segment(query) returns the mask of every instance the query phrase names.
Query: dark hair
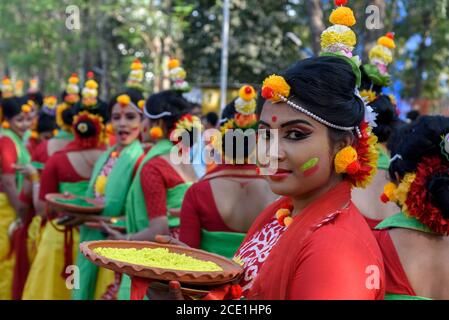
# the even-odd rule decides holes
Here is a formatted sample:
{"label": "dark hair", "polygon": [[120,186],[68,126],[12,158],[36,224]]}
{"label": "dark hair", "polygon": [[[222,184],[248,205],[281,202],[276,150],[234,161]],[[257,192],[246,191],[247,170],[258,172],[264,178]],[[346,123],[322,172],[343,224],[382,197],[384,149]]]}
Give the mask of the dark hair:
{"label": "dark hair", "polygon": [[213,112],[210,112],[206,114],[206,121],[211,125],[215,128],[218,122],[218,117],[217,113]]}
{"label": "dark hair", "polygon": [[[407,173],[411,173],[416,171],[419,164],[424,157],[436,156],[441,157],[443,161],[447,163],[447,159],[442,153],[441,143],[442,137],[449,133],[449,118],[441,116],[422,116],[416,122],[407,125],[400,129],[392,138],[388,146],[393,155],[400,155],[403,159],[397,159],[390,164],[389,172],[392,180],[397,182],[396,175],[401,178]],[[429,199],[434,206],[440,209],[445,218],[449,218],[449,172],[445,174],[436,174],[428,179],[427,184],[427,189],[429,193]]]}
{"label": "dark hair", "polygon": [[167,90],[151,95],[147,100],[145,106],[147,112],[155,115],[160,114],[164,112],[170,112],[171,115],[162,117],[165,123],[166,131],[172,129],[176,122],[184,115],[191,111],[191,104],[183,97],[181,93],[173,90]]}
{"label": "dark hair", "polygon": [[109,111],[108,104],[106,103],[102,100],[98,98],[97,99],[97,103],[95,106],[91,107],[87,107],[83,106],[82,101],[82,100],[75,104],[74,109],[74,116],[78,113],[83,111],[87,111],[92,114],[95,115],[101,116],[103,118],[103,122],[106,123],[109,121],[110,115]]}
{"label": "dark hair", "polygon": [[226,105],[222,112],[220,122],[220,125],[228,120],[233,119],[235,116],[236,111],[235,107],[235,103],[236,99],[233,99],[230,103]]}
{"label": "dark hair", "polygon": [[69,107],[62,111],[61,116],[62,120],[66,125],[71,126],[73,122],[74,115],[76,114],[76,109],[73,105],[73,107]]}
{"label": "dark hair", "polygon": [[117,98],[121,95],[128,95],[133,103],[137,106],[138,106],[139,101],[144,100],[144,95],[143,97],[142,91],[139,90],[134,88],[126,88],[124,91],[117,94],[113,96],[113,97],[109,102],[108,106],[108,110],[109,114],[112,114],[112,109],[117,102]]}
{"label": "dark hair", "polygon": [[13,97],[11,98],[7,98],[2,100],[1,105],[2,103],[3,114],[6,119],[9,120],[18,115],[22,112],[22,105],[27,103],[27,101],[28,101],[26,97]]}
{"label": "dark hair", "polygon": [[26,96],[27,101],[30,100],[31,100],[37,104],[39,108],[43,105],[43,96],[41,92],[36,92],[34,93],[28,93]]}
{"label": "dark hair", "polygon": [[[99,134],[96,129],[96,127],[94,123],[91,119],[85,119],[87,120],[82,120],[76,123],[77,124],[73,126],[76,134],[78,136],[82,139],[86,139],[89,138],[94,137]],[[87,126],[87,130],[83,132],[79,130],[79,126],[80,124],[84,124]]]}
{"label": "dark hair", "polygon": [[51,132],[56,129],[57,129],[57,126],[55,116],[53,116],[43,111],[40,111],[39,113],[37,127],[37,132],[41,133],[46,132]]}
{"label": "dark hair", "polygon": [[412,122],[417,120],[420,116],[420,112],[417,110],[413,110],[409,111],[406,115],[406,118],[410,120]]}
{"label": "dark hair", "polygon": [[[365,109],[364,103],[359,97],[355,95],[356,81],[356,76],[352,69],[351,65],[343,59],[336,57],[322,56],[302,60],[296,63],[285,72],[283,76],[291,88],[290,99],[299,104],[316,115],[333,124],[345,127],[359,126],[364,119]],[[329,136],[332,143],[338,142],[348,136],[349,132],[329,128]],[[261,112],[262,108],[257,111]]]}
{"label": "dark hair", "polygon": [[377,114],[376,125],[378,126],[373,128],[373,132],[378,138],[380,143],[387,142],[390,136],[395,129],[396,126],[400,124],[398,116],[396,112],[396,108],[392,103],[390,97],[385,95],[381,94],[374,101],[369,104]]}

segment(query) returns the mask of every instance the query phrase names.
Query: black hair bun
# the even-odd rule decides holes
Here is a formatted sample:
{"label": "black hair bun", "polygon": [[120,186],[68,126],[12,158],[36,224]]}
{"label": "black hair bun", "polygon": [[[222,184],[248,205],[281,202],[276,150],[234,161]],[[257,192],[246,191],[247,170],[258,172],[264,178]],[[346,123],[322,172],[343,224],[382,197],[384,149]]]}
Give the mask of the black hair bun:
{"label": "black hair bun", "polygon": [[56,129],[57,129],[57,125],[56,123],[55,116],[49,114],[43,111],[40,111],[38,119],[37,128],[37,132],[41,133],[46,132],[51,132]]}
{"label": "black hair bun", "polygon": [[355,95],[356,81],[356,77],[350,64],[338,57],[322,56],[301,60],[288,69],[284,74],[284,78],[291,87],[291,94],[308,110],[320,117],[334,124],[346,127],[359,126],[364,119],[365,109],[363,101]]}
{"label": "black hair bun", "polygon": [[436,175],[432,177],[428,182],[427,187],[430,196],[430,200],[433,205],[440,210],[442,214],[445,219],[449,219],[449,173],[445,175]]}
{"label": "black hair bun", "polygon": [[[402,177],[407,173],[415,172],[418,165],[424,157],[438,156],[442,158],[441,147],[442,137],[449,133],[449,118],[442,116],[421,116],[416,122],[406,125],[401,128],[393,135],[388,144],[388,147],[392,155],[400,155],[402,159],[395,160],[390,165],[389,171],[392,179],[396,182],[396,174]],[[448,160],[444,156],[444,161]]]}
{"label": "black hair bun", "polygon": [[74,127],[76,134],[80,137],[84,139],[96,136],[97,134],[96,126],[93,121],[89,119],[85,119],[78,122]]}
{"label": "black hair bun", "polygon": [[27,99],[22,97],[22,98],[13,97],[11,98],[7,98],[3,99],[1,103],[4,117],[8,120],[9,120],[18,115],[21,113],[21,109],[22,105],[27,103]]}

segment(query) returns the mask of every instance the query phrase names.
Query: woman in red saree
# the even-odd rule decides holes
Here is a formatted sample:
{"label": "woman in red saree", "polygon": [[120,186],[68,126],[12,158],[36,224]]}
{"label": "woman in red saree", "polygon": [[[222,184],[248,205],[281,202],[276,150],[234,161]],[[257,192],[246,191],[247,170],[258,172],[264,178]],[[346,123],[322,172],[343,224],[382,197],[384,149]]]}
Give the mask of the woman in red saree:
{"label": "woman in red saree", "polygon": [[389,143],[389,147],[395,160],[391,163],[389,171],[392,182],[386,185],[384,196],[394,203],[399,204],[401,212],[382,221],[376,228],[375,235],[383,252],[386,274],[386,299],[398,300],[449,299],[449,268],[447,264],[449,256],[449,119],[441,116],[423,116],[413,123],[401,129],[393,143]]}

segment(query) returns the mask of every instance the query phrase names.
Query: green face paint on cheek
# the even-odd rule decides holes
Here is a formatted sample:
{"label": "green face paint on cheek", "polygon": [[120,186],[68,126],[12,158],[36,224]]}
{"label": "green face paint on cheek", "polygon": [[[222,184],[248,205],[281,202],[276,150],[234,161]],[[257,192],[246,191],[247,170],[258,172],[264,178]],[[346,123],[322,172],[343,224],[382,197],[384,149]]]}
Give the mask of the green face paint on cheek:
{"label": "green face paint on cheek", "polygon": [[317,172],[319,168],[318,164],[319,162],[319,158],[315,157],[316,158],[312,158],[305,163],[301,166],[301,171],[302,171],[304,176],[307,177]]}

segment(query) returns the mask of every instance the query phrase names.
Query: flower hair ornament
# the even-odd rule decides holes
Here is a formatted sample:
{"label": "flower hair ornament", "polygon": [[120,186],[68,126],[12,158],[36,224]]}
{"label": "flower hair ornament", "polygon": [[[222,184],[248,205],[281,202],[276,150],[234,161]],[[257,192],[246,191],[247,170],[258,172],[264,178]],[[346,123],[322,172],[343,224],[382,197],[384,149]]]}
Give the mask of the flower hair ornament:
{"label": "flower hair ornament", "polygon": [[334,25],[324,30],[321,35],[321,56],[337,56],[342,58],[350,64],[356,77],[356,83],[358,88],[361,83],[361,76],[360,69],[361,61],[359,57],[353,55],[353,51],[357,42],[356,34],[349,28],[356,24],[356,19],[351,8],[345,6],[348,1],[346,0],[335,0],[334,2],[337,8],[330,14],[329,21]]}
{"label": "flower hair ornament", "polygon": [[11,80],[6,76],[5,76],[2,81],[1,90],[2,94],[2,98],[10,98],[14,97],[14,89]]}
{"label": "flower hair ornament", "polygon": [[135,104],[127,94],[124,94],[117,97],[116,102],[120,107],[124,108],[128,106],[132,107],[134,110],[140,114],[143,114],[144,112],[145,101],[144,100],[140,100],[137,105]]}
{"label": "flower hair ornament", "polygon": [[405,174],[398,185],[391,182],[384,186],[384,192],[381,196],[381,200],[385,203],[391,201],[400,205],[404,214],[409,217],[414,217],[434,232],[443,235],[449,235],[449,219],[444,217],[440,209],[435,206],[432,202],[431,196],[428,190],[428,185],[431,178],[438,175],[447,176],[449,171],[449,164],[440,156],[424,157],[418,165],[416,172]]}
{"label": "flower hair ornament", "polygon": [[390,76],[388,72],[388,66],[393,60],[393,51],[396,47],[394,40],[394,35],[391,31],[385,35],[379,38],[376,45],[369,51],[369,63],[362,66],[365,72],[373,84],[381,87],[385,87],[390,85],[391,81]]}
{"label": "flower hair ornament", "polygon": [[68,80],[68,82],[65,89],[67,94],[64,99],[65,102],[70,104],[74,104],[78,102],[80,98],[79,99],[79,94],[80,90],[78,85],[79,83],[79,78],[77,74],[73,73]]}
{"label": "flower hair ornament", "polygon": [[29,80],[29,86],[28,93],[35,93],[39,92],[39,79],[35,77]]}
{"label": "flower hair ornament", "polygon": [[82,91],[82,102],[83,106],[88,107],[88,108],[96,106],[97,102],[98,90],[98,84],[94,79],[94,73],[90,70],[87,74],[87,79],[88,79],[85,83],[85,85]]}
{"label": "flower hair ornament", "polygon": [[[86,111],[83,111],[74,117],[73,126],[72,125],[76,143],[83,148],[87,149],[92,148],[96,148],[104,144],[106,140],[105,129],[102,117],[90,113]],[[94,135],[90,137],[86,137],[85,135],[91,127],[96,131]]]}
{"label": "flower hair ornament", "polygon": [[44,102],[43,104],[42,111],[48,115],[53,116],[53,117],[56,116],[57,98],[56,96],[49,96],[44,98]]}
{"label": "flower hair ornament", "polygon": [[190,91],[190,89],[191,89],[189,84],[185,79],[187,75],[185,69],[181,67],[179,60],[175,59],[170,59],[168,63],[169,75],[169,77],[172,83],[172,89],[177,91],[186,92]]}
{"label": "flower hair ornament", "polygon": [[20,97],[24,95],[24,81],[22,80],[17,80],[15,83],[14,95],[17,97]]}
{"label": "flower hair ornament", "polygon": [[137,90],[143,91],[143,88],[142,83],[144,79],[144,66],[139,59],[135,59],[132,63],[130,67],[131,70],[127,81],[127,87],[132,88],[139,89]]}

